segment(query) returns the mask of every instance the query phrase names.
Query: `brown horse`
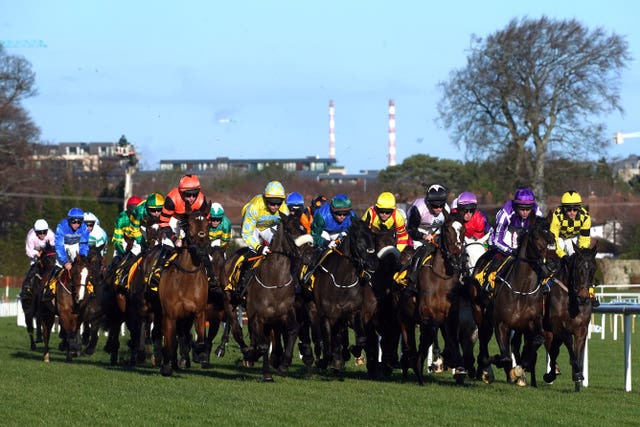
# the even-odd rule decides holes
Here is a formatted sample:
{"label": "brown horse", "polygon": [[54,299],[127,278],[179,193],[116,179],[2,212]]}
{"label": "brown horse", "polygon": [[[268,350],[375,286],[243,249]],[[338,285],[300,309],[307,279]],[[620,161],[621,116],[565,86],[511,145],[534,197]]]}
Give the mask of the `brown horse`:
{"label": "brown horse", "polygon": [[205,332],[206,310],[208,291],[208,279],[203,260],[209,256],[208,252],[210,247],[208,214],[211,203],[204,203],[199,210],[191,212],[187,208],[186,229],[186,236],[183,242],[183,246],[177,249],[177,256],[167,268],[161,274],[158,289],[158,295],[162,308],[162,328],[164,340],[162,351],[163,361],[160,371],[163,376],[171,376],[174,369],[181,367],[178,363],[177,352],[178,340],[181,344],[182,360],[188,367],[188,346],[190,342],[191,327],[195,325],[196,339],[194,353],[195,362],[202,362],[205,348]]}
{"label": "brown horse", "polygon": [[41,337],[42,331],[42,326],[40,320],[40,306],[43,283],[43,278],[49,275],[55,265],[56,257],[55,248],[48,243],[44,248],[43,248],[37,261],[36,272],[31,279],[29,286],[30,291],[20,295],[21,306],[25,316],[26,328],[30,341],[30,350],[36,350],[36,341],[34,338],[34,318],[35,320],[38,333],[38,337]]}
{"label": "brown horse", "polygon": [[589,287],[594,285],[594,276],[597,269],[596,260],[597,246],[591,249],[575,248],[574,254],[570,256],[567,262],[562,262],[560,269],[556,274],[547,300],[543,326],[545,330],[545,345],[550,357],[550,371],[543,376],[544,382],[551,383],[555,380],[556,374],[555,367],[561,344],[567,348],[572,369],[572,378],[575,384],[575,390],[579,392],[583,378],[583,360],[585,344],[592,312],[592,307],[589,295]]}
{"label": "brown horse", "polygon": [[[452,216],[446,215],[437,247],[430,260],[418,270],[418,297],[404,297],[398,312],[403,344],[402,369],[405,376],[409,366],[415,372],[420,386],[424,384],[423,369],[429,347],[435,342],[439,328],[443,331],[445,346],[443,353],[445,365],[455,369],[455,378],[458,383],[462,382],[466,374],[458,342],[458,330],[460,290],[459,276],[462,271],[462,254],[465,230],[464,225]],[[415,324],[420,326],[420,345],[416,351]]]}
{"label": "brown horse", "polygon": [[327,255],[316,269],[313,293],[323,340],[323,357],[317,365],[323,369],[331,365],[334,374],[340,374],[344,367],[344,345],[348,341],[345,336],[348,332],[347,326],[351,326],[356,334],[356,348],[365,347],[367,354],[367,369],[370,376],[377,376],[378,360],[373,356],[378,354],[378,339],[367,340],[367,336],[373,336],[368,328],[373,326],[369,321],[375,312],[376,299],[369,287],[370,277],[378,266],[375,242],[375,236],[366,223],[358,218],[352,218],[352,223],[347,234],[333,250]]}
{"label": "brown horse", "polygon": [[[295,286],[298,280],[292,269],[302,256],[302,246],[311,244],[311,237],[301,225],[298,219],[292,215],[282,217],[269,246],[272,252],[262,258],[247,283],[246,303],[250,340],[250,345],[245,354],[245,359],[248,364],[252,364],[262,356],[263,361],[262,372],[264,382],[274,381],[269,364],[275,365],[278,374],[285,375],[291,363],[293,355],[293,349],[299,328],[294,307],[295,295]],[[268,357],[269,346],[273,341],[273,351],[271,357]],[[280,341],[284,337],[284,344]]]}
{"label": "brown horse", "polygon": [[82,342],[79,331],[83,313],[90,304],[97,299],[94,294],[89,292],[89,288],[94,286],[92,273],[93,269],[92,260],[86,256],[78,255],[73,262],[70,270],[63,269],[55,280],[56,285],[55,306],[50,302],[42,305],[41,314],[41,319],[43,330],[44,351],[43,360],[49,363],[49,343],[51,330],[55,319],[55,314],[58,315],[62,338],[61,347],[66,350],[66,361],[71,362],[73,357],[78,356],[82,349]]}
{"label": "brown horse", "polygon": [[[545,262],[550,247],[554,244],[555,240],[549,229],[549,222],[543,218],[535,217],[531,222],[530,228],[521,236],[516,254],[512,262],[497,275],[494,295],[493,299],[475,306],[475,315],[479,328],[480,351],[478,355],[478,375],[488,382],[493,381],[493,375],[488,364],[490,362],[504,369],[509,382],[517,381],[520,385],[526,384],[525,371],[531,372],[531,386],[536,386],[535,366],[537,357],[537,350],[543,341],[542,328],[542,307],[543,297],[540,281],[548,272]],[[488,359],[488,342],[494,327],[500,354]],[[510,338],[512,330],[517,336],[523,333],[524,343],[522,354],[516,349],[511,349]],[[479,272],[490,260],[490,251],[478,261],[474,273]],[[516,358],[517,367],[512,368],[511,350]],[[477,294],[475,300],[477,304],[481,294]]]}

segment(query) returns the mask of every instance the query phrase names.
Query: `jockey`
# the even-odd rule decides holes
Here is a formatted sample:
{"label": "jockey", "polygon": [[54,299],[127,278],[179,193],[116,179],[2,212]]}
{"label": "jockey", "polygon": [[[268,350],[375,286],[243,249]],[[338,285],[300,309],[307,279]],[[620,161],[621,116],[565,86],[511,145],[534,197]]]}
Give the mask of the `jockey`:
{"label": "jockey", "polygon": [[515,193],[513,200],[508,200],[496,214],[496,225],[490,236],[489,245],[489,251],[493,254],[491,262],[477,275],[483,274],[484,278],[483,289],[489,293],[493,292],[493,282],[489,276],[504,262],[505,258],[513,254],[517,251],[519,236],[530,227],[532,214],[538,217],[544,217],[536,202],[534,193],[528,188],[519,188]]}
{"label": "jockey", "polygon": [[[114,246],[114,257],[111,264],[116,266],[129,251],[137,256],[141,251],[141,246],[143,241],[143,237],[140,230],[140,220],[136,218],[135,213],[137,206],[144,201],[138,196],[133,196],[128,199],[125,210],[121,211],[114,224],[114,233],[112,238],[112,242]],[[131,241],[132,248],[127,247],[127,241]]]}
{"label": "jockey", "polygon": [[396,245],[397,249],[401,252],[409,245],[409,237],[405,225],[405,218],[399,211],[396,206],[396,200],[394,195],[389,192],[384,192],[379,195],[375,205],[369,207],[365,212],[362,218],[368,225],[370,229],[376,232],[395,229]]}
{"label": "jockey", "polygon": [[[187,214],[187,206],[192,211],[199,210],[206,202],[205,197],[201,190],[201,184],[197,175],[188,174],[181,177],[178,186],[170,191],[165,198],[159,221],[159,233],[162,237],[162,248],[159,254],[151,278],[153,288],[158,286],[160,274],[164,268],[167,260],[175,253],[175,247],[182,247],[182,238],[184,234],[184,221]],[[213,274],[210,259],[207,255],[202,260],[205,267],[210,285],[215,285],[215,278]]]}
{"label": "jockey", "polygon": [[283,185],[277,181],[272,181],[267,184],[263,193],[255,196],[244,206],[241,212],[243,217],[242,228],[242,238],[245,244],[257,254],[266,255],[269,251],[268,246],[274,233],[272,227],[276,228],[280,221],[280,214],[288,215],[289,211],[285,203],[285,191]]}
{"label": "jockey", "polygon": [[51,247],[55,247],[55,240],[53,231],[49,227],[45,219],[39,219],[35,221],[33,228],[32,227],[28,232],[26,237],[25,246],[26,255],[30,262],[30,266],[23,282],[20,296],[23,300],[27,295],[31,295],[31,281],[36,274],[38,269],[38,262],[44,248],[48,243]]}
{"label": "jockey", "polygon": [[91,212],[84,212],[84,222],[89,230],[90,231],[89,240],[89,247],[103,247],[100,251],[101,256],[106,255],[107,251],[106,246],[107,248],[108,238],[106,231],[100,226],[100,222],[98,218]]}
{"label": "jockey", "polygon": [[298,218],[301,224],[305,229],[308,235],[311,231],[311,226],[312,218],[308,215],[305,214],[306,209],[304,203],[304,198],[301,194],[296,192],[293,192],[288,195],[286,199],[286,203],[287,207],[292,215]]}
{"label": "jockey", "polygon": [[[289,215],[289,211],[285,203],[285,189],[279,181],[271,181],[266,186],[264,192],[253,197],[243,208],[241,212],[243,219],[241,231],[241,236],[249,251],[244,256],[236,286],[236,294],[231,294],[234,300],[243,294],[245,287],[251,276],[246,271],[250,270],[258,256],[263,256],[269,253],[269,244],[281,219],[281,215]],[[233,289],[233,283],[228,284]]]}
{"label": "jockey", "polygon": [[222,205],[216,202],[217,203],[212,203],[210,210],[210,221],[209,236],[213,246],[220,246],[223,250],[227,248],[231,238],[232,225],[230,220],[224,213],[224,209]]}
{"label": "jockey", "polygon": [[[564,193],[561,198],[561,205],[554,210],[551,221],[550,230],[554,235],[556,240],[556,253],[561,260],[574,254],[574,245],[580,248],[590,248],[591,242],[590,234],[591,222],[590,216],[586,208],[582,206],[582,200],[579,193],[571,190]],[[589,289],[593,307],[599,306],[599,302],[595,297],[595,290],[591,286]]]}
{"label": "jockey", "polygon": [[[77,255],[87,256],[89,251],[89,230],[84,223],[84,213],[82,209],[75,207],[68,211],[67,217],[59,222],[56,228],[54,240],[56,252],[56,264],[52,273],[51,278],[45,287],[44,300],[51,300],[55,292],[51,285],[63,269],[69,271],[72,269],[72,263],[75,259]],[[74,310],[76,308],[74,303]]]}
{"label": "jockey", "polygon": [[145,201],[141,202],[135,207],[133,212],[134,222],[132,222],[132,226],[138,226],[140,229],[140,233],[143,237],[141,242],[144,249],[148,248],[149,243],[147,239],[147,230],[150,228],[158,229],[159,227],[160,216],[165,200],[164,196],[159,193],[156,192],[149,194]]}
{"label": "jockey", "polygon": [[[465,251],[467,258],[467,265],[471,273],[479,257],[485,252],[488,245],[487,241],[490,235],[492,228],[485,213],[477,209],[478,202],[476,196],[470,192],[462,192],[452,203],[452,212],[456,217],[465,227]],[[471,246],[474,242],[475,245]]]}
{"label": "jockey", "polygon": [[302,280],[303,285],[307,283],[313,274],[315,269],[326,253],[328,253],[327,249],[333,249],[337,244],[339,239],[345,236],[349,229],[353,219],[357,218],[355,213],[351,207],[351,201],[346,194],[338,194],[332,198],[331,203],[325,203],[315,210],[314,216],[311,228],[311,233],[313,240],[313,244],[316,249],[314,259],[310,264]]}
{"label": "jockey", "polygon": [[447,201],[448,191],[443,185],[437,184],[433,184],[427,190],[425,197],[416,199],[411,206],[408,213],[407,230],[413,242],[413,247],[417,250],[413,256],[408,278],[406,291],[408,295],[413,296],[417,294],[416,285],[418,268],[422,263],[425,257],[432,253],[435,249],[435,241],[440,232],[440,228],[444,223],[450,209],[446,202]]}

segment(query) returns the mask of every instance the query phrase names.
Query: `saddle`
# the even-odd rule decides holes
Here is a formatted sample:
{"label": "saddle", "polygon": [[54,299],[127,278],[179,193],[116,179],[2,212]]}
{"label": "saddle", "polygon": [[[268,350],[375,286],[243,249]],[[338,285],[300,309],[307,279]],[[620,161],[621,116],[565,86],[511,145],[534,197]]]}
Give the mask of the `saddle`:
{"label": "saddle", "polygon": [[[150,274],[146,278],[146,283],[152,291],[157,292],[159,283],[160,277],[161,272],[171,264],[177,257],[178,253],[174,251],[162,264],[156,264],[154,268]],[[133,272],[136,270],[132,268],[128,277],[128,283],[133,276]]]}
{"label": "saddle", "polygon": [[[231,272],[229,276],[227,284],[224,290],[227,291],[232,291],[237,290],[240,280],[244,271],[246,276],[246,274],[250,274],[250,271],[258,267],[261,263],[264,257],[260,255],[252,257],[247,257],[248,253],[248,252],[240,254],[234,264]],[[245,263],[249,264],[245,268]]]}
{"label": "saddle", "polygon": [[487,263],[484,268],[475,275],[475,279],[481,284],[484,290],[491,294],[495,288],[495,281],[498,275],[503,276],[502,272],[508,271],[508,269],[516,258],[512,256],[508,256],[500,261],[496,268],[493,267],[496,263],[494,259]]}

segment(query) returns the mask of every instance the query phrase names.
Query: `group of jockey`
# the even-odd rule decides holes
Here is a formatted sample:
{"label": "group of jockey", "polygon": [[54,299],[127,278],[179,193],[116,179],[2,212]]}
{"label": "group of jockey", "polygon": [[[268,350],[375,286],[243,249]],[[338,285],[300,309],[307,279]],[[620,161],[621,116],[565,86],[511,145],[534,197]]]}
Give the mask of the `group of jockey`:
{"label": "group of jockey", "polygon": [[[514,254],[517,249],[519,235],[531,225],[532,216],[543,216],[533,193],[529,188],[518,188],[512,200],[507,201],[497,213],[494,228],[478,208],[478,200],[472,192],[464,191],[448,205],[449,193],[444,185],[434,184],[428,187],[424,197],[419,197],[410,204],[406,212],[398,207],[392,192],[382,192],[360,218],[374,231],[394,230],[397,250],[401,252],[409,248],[415,249],[406,283],[406,294],[416,295],[416,272],[423,259],[432,253],[438,242],[439,230],[449,215],[454,215],[465,227],[467,240],[486,241],[485,247],[494,253],[493,269],[503,259]],[[303,194],[296,192],[287,193],[280,181],[270,181],[261,194],[255,195],[242,209],[241,239],[246,246],[244,259],[255,259],[270,253],[269,244],[282,215],[295,215],[311,237],[318,254],[331,250],[348,231],[357,215],[347,194],[337,194],[330,199],[318,194],[307,207]],[[135,258],[150,246],[150,237],[153,229],[162,247],[156,263],[158,274],[175,249],[181,246],[185,217],[188,212],[197,210],[207,202],[198,175],[184,175],[176,187],[165,195],[155,192],[144,199],[134,196],[127,201],[126,209],[119,214],[114,225],[114,234],[111,241],[114,248],[112,267],[124,263],[127,258]],[[100,248],[102,254],[106,253],[107,236],[98,219],[93,213],[74,207],[52,232],[45,219],[38,219],[26,237],[26,254],[32,264],[23,283],[23,294],[30,292],[30,284],[36,269],[35,264],[47,242],[56,248],[56,268],[52,277],[64,269],[69,270],[76,255],[87,255],[91,245]],[[556,253],[560,259],[573,254],[573,244],[581,248],[589,248],[591,220],[579,194],[573,190],[562,194],[561,204],[552,213],[551,230],[556,238]],[[231,239],[231,222],[225,215],[223,205],[213,202],[209,210],[210,238],[213,244],[226,249]],[[241,293],[247,275],[240,275],[240,279],[228,289]],[[299,281],[303,286],[308,282],[313,271],[311,266]],[[493,284],[486,280],[479,280],[486,292],[491,293]],[[210,283],[214,283],[213,272],[205,261]],[[489,275],[483,274],[479,279],[484,279]]]}

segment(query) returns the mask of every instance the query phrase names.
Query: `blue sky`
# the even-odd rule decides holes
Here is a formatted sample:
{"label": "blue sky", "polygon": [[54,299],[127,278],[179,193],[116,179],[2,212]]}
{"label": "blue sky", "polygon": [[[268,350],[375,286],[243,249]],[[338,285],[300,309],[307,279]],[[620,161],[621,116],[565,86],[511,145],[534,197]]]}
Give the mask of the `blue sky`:
{"label": "blue sky", "polygon": [[[314,155],[328,158],[328,103],[333,98],[336,112],[336,158],[350,173],[387,167],[387,114],[389,98],[396,102],[397,162],[419,152],[442,158],[463,159],[465,154],[453,146],[446,131],[435,124],[439,94],[436,84],[447,79],[449,71],[464,66],[472,33],[482,37],[505,27],[512,18],[531,17],[576,18],[590,28],[599,26],[627,37],[634,60],[623,74],[621,92],[625,115],[616,114],[603,118],[610,132],[640,132],[640,7],[636,1],[491,1],[477,2],[376,1],[187,1],[179,2],[117,1],[30,1],[1,0],[0,40],[43,40],[47,48],[10,48],[7,52],[28,58],[36,74],[39,95],[24,102],[48,143],[117,141],[122,133],[138,147],[144,169],[156,169],[161,159],[300,157]],[[640,153],[640,137],[607,149],[610,159]]]}

